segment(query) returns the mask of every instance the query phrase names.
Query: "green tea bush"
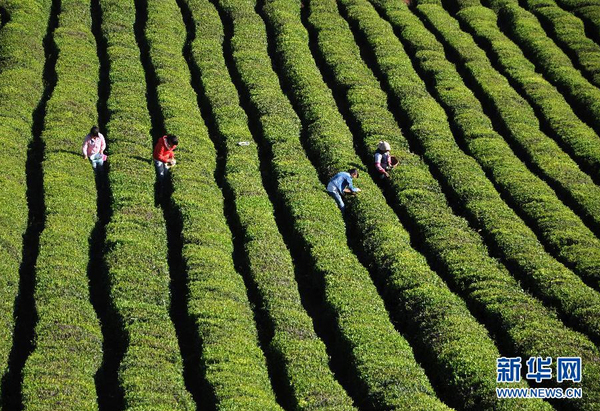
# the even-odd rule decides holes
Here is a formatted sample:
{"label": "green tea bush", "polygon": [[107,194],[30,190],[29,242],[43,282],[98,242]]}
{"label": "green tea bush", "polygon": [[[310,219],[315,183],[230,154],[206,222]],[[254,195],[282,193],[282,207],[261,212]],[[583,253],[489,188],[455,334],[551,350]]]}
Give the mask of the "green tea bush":
{"label": "green tea bush", "polygon": [[503,24],[508,34],[523,50],[528,57],[544,75],[569,101],[596,131],[600,130],[600,90],[589,83],[578,70],[574,68],[571,61],[555,43],[549,38],[534,15],[508,0],[492,0],[483,4],[492,8],[498,14],[499,24]]}
{"label": "green tea bush", "polygon": [[[555,355],[561,353],[567,346],[588,359],[588,371],[594,373],[600,372],[595,346],[583,336],[564,327],[549,310],[521,290],[518,284],[498,262],[486,256],[487,252],[479,236],[467,227],[464,221],[453,216],[443,200],[433,178],[413,167],[401,167],[392,174],[392,191],[401,210],[409,216],[421,234],[423,243],[438,263],[443,267],[456,289],[486,321],[489,328],[496,329],[498,338],[512,350],[522,356],[534,355],[541,350]],[[413,70],[412,65],[388,24],[382,21],[370,4],[357,0],[342,0],[341,4],[346,15],[373,50],[375,60],[383,74],[383,79],[396,101],[402,115],[406,116],[410,135],[417,139],[424,148],[425,155],[433,156],[439,149],[452,153],[451,145],[440,140],[445,133],[442,127],[448,127],[442,110],[428,94],[424,85]],[[598,403],[598,384],[590,380],[590,396],[576,403],[592,410]],[[372,107],[379,98],[373,97],[369,102]],[[388,142],[397,141],[398,137],[392,135]],[[459,157],[453,155],[455,163],[460,164]],[[359,65],[355,64],[352,72],[357,73]],[[444,167],[449,170],[453,167],[450,163]],[[324,52],[325,59],[329,54]]]}
{"label": "green tea bush", "polygon": [[569,11],[581,19],[584,23],[586,27],[586,32],[590,37],[594,39],[597,44],[600,44],[600,3],[596,0],[557,0],[557,4],[562,8]]}
{"label": "green tea bush", "polygon": [[107,136],[111,148],[109,181],[112,195],[112,217],[106,228],[106,245],[105,256],[111,288],[111,303],[120,319],[121,333],[126,336],[126,346],[119,372],[119,379],[127,409],[193,409],[194,405],[184,385],[181,355],[174,327],[169,314],[171,302],[169,273],[167,263],[167,238],[162,210],[154,204],[154,189],[155,173],[150,161],[153,148],[150,117],[146,105],[146,83],[133,28],[135,23],[136,9],[133,0],[101,0],[103,37],[106,43],[110,70],[110,94],[107,102],[110,118],[107,125]]}
{"label": "green tea bush", "polygon": [[226,66],[223,54],[224,33],[222,24],[216,8],[207,0],[186,0],[194,26],[196,36],[192,44],[192,58],[200,74],[202,87],[218,132],[219,143],[226,153],[224,183],[227,190],[234,203],[235,215],[241,229],[249,274],[253,285],[258,291],[262,308],[266,313],[273,331],[273,336],[269,342],[269,350],[277,360],[273,366],[277,368],[276,378],[280,378],[289,393],[289,405],[295,409],[353,409],[352,401],[335,379],[328,365],[329,359],[323,343],[313,330],[312,321],[303,307],[295,278],[294,264],[275,222],[273,207],[263,186],[257,147],[253,143],[247,146],[238,146],[239,141],[253,142],[253,138],[248,126],[247,115],[240,106],[239,98]]}
{"label": "green tea bush", "polygon": [[279,86],[277,75],[272,71],[270,58],[267,52],[267,38],[263,21],[254,11],[255,1],[220,0],[217,5],[234,31],[231,40],[232,58],[243,89],[243,95],[248,98],[252,108],[251,116],[256,116],[261,130],[260,142],[271,161],[271,170],[277,185],[276,190],[293,224],[294,235],[298,238],[298,245],[310,261],[317,280],[323,288],[326,306],[339,342],[337,350],[341,350],[354,380],[356,398],[364,399],[364,404],[357,405],[385,409],[415,407],[421,409],[448,409],[436,397],[423,371],[414,360],[412,349],[394,328],[367,270],[359,262],[347,245],[344,222],[333,200],[329,198],[312,165],[305,155],[299,139],[301,128],[300,121]]}
{"label": "green tea bush", "polygon": [[[540,124],[533,110],[521,96],[511,87],[506,78],[494,70],[484,52],[476,46],[472,38],[460,30],[457,23],[440,7],[432,4],[425,4],[417,7],[420,15],[433,26],[452,43],[453,51],[460,61],[465,74],[474,84],[477,91],[490,106],[504,129],[506,137],[540,175],[549,182],[582,217],[585,222],[597,231],[600,226],[600,189],[557,144],[540,130]],[[444,19],[444,24],[439,22]]]}
{"label": "green tea bush", "polygon": [[456,0],[454,3],[459,10],[454,16],[465,25],[476,40],[485,47],[495,65],[521,92],[531,106],[537,111],[543,125],[547,126],[553,132],[552,137],[558,139],[565,151],[576,160],[580,167],[590,175],[598,175],[600,171],[600,148],[597,143],[597,136],[593,129],[581,121],[559,91],[540,74],[536,72],[535,65],[527,60],[520,48],[501,32],[496,23],[497,16],[493,11],[478,4],[474,6],[462,0]]}
{"label": "green tea bush", "polygon": [[98,319],[90,301],[87,273],[90,249],[90,237],[97,220],[97,195],[94,173],[88,161],[82,159],[81,144],[90,127],[97,122],[96,103],[97,99],[98,65],[95,39],[91,32],[90,3],[82,0],[62,0],[58,26],[53,35],[58,54],[56,65],[57,82],[47,106],[42,135],[45,151],[42,165],[46,217],[45,226],[40,238],[40,248],[36,266],[34,299],[38,320],[35,326],[34,350],[27,359],[23,372],[23,402],[26,410],[50,410],[97,409],[95,377],[102,360],[102,336]]}
{"label": "green tea bush", "polygon": [[187,275],[188,297],[188,311],[197,327],[202,345],[200,359],[210,392],[217,407],[249,410],[279,409],[269,379],[264,355],[258,344],[257,331],[243,279],[235,269],[232,257],[233,249],[231,234],[224,215],[223,196],[214,178],[216,166],[216,152],[198,108],[196,95],[190,83],[190,74],[182,52],[187,33],[176,1],[150,0],[148,4],[148,18],[145,32],[149,47],[150,58],[156,78],[156,90],[166,132],[179,136],[178,163],[172,173],[173,189],[171,200],[172,214],[166,218],[181,219],[183,248],[182,253]]}
{"label": "green tea bush", "polygon": [[[410,238],[374,182],[368,178],[360,181],[362,192],[354,199],[348,210],[348,220],[353,226],[364,254],[378,276],[377,280],[385,285],[383,291],[394,310],[393,315],[410,325],[405,334],[412,336],[411,341],[427,353],[427,364],[436,376],[435,380],[451,406],[473,409],[488,408],[513,409],[516,404],[497,400],[495,390],[495,361],[499,353],[483,327],[472,317],[462,300],[450,291],[440,278],[430,270],[424,257],[411,247]],[[327,181],[332,171],[347,168],[362,161],[354,151],[351,133],[337,109],[332,94],[323,81],[322,76],[313,59],[308,44],[308,34],[302,24],[300,13],[300,2],[267,1],[263,10],[267,23],[271,30],[284,81],[306,127],[306,148],[315,163],[323,181]],[[317,22],[321,41],[335,45],[339,52],[332,59],[351,70],[356,63],[343,47],[342,34],[335,31],[337,27],[327,15],[314,20],[318,13],[314,11],[309,19]],[[544,407],[540,402],[524,403],[519,405],[539,409]],[[479,348],[478,358],[474,359],[467,347]],[[356,76],[357,85],[367,83],[361,81],[361,71]],[[364,158],[367,163],[373,163],[372,153]],[[379,113],[370,113],[375,118],[380,119]]]}
{"label": "green tea bush", "polygon": [[597,87],[600,86],[600,46],[590,39],[586,37],[585,28],[582,21],[571,13],[560,8],[554,0],[527,0],[524,4],[528,10],[534,14],[550,33],[560,47],[568,53],[572,60],[576,62],[578,67],[587,77],[590,82]]}
{"label": "green tea bush", "polygon": [[[7,373],[15,323],[13,316],[15,299],[19,290],[19,268],[22,263],[23,249],[23,236],[27,228],[28,220],[28,207],[26,195],[26,177],[27,147],[32,139],[33,113],[41,98],[44,88],[42,77],[44,65],[44,51],[42,43],[47,27],[50,11],[51,1],[28,1],[3,2],[3,25],[0,32],[0,133],[4,149],[0,151],[0,167],[4,170],[0,190],[0,277],[0,381]],[[26,47],[28,52],[22,53]]]}
{"label": "green tea bush", "polygon": [[[550,188],[528,171],[501,136],[497,134],[479,102],[465,85],[455,67],[446,60],[443,48],[417,18],[405,6],[392,11],[386,7],[386,13],[394,23],[408,47],[424,77],[431,80],[439,98],[444,105],[471,155],[475,157],[500,190],[524,215],[546,244],[550,245],[561,260],[574,267],[583,278],[600,288],[600,242],[572,211],[563,205]],[[569,270],[546,253],[534,233],[503,201],[481,171],[464,161],[460,168],[458,158],[454,158],[452,167],[444,166],[444,154],[438,150],[435,163],[445,170],[455,169],[455,175],[468,175],[469,184],[456,195],[462,199],[476,226],[482,230],[499,250],[501,255],[511,266],[519,269],[525,282],[529,282],[539,295],[557,306],[596,339],[600,339],[600,324],[590,312],[600,312],[600,295],[586,285]],[[485,75],[482,67],[485,57],[477,54],[477,47],[469,36],[461,34],[455,21],[440,6],[424,5],[418,8],[444,38],[447,45],[458,54],[468,71],[478,73],[477,82],[488,85],[494,78]],[[441,130],[451,142],[450,131],[448,126]],[[459,147],[454,145],[451,150],[460,155]],[[563,282],[571,285],[565,293]],[[581,311],[582,306],[586,306],[586,315]]]}

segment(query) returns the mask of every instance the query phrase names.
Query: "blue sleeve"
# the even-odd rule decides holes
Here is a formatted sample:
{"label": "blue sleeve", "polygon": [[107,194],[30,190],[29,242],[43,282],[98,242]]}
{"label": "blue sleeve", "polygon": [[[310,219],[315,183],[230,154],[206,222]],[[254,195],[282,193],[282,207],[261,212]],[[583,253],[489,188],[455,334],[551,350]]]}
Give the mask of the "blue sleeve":
{"label": "blue sleeve", "polygon": [[352,191],[353,192],[357,192],[357,189],[353,187],[352,179],[353,178],[349,176],[345,176],[345,180],[348,184],[348,189],[349,187]]}

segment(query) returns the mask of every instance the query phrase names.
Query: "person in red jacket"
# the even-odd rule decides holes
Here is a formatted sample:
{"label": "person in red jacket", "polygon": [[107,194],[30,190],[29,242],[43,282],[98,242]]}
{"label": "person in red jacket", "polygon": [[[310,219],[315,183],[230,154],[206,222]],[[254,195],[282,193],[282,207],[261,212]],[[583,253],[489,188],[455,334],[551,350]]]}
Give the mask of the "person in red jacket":
{"label": "person in red jacket", "polygon": [[154,149],[153,156],[154,163],[157,171],[158,179],[159,183],[163,183],[170,167],[175,165],[174,150],[178,144],[178,137],[171,134],[167,134],[159,139],[156,144]]}

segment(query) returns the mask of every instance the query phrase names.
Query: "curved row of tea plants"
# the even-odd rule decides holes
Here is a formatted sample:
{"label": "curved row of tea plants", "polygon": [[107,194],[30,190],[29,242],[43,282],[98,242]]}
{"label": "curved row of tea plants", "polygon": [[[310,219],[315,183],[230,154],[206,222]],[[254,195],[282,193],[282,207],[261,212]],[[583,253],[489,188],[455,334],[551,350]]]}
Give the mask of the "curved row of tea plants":
{"label": "curved row of tea plants", "polygon": [[266,30],[261,19],[254,11],[254,1],[219,0],[219,8],[233,29],[231,41],[232,58],[241,82],[244,96],[249,100],[261,130],[261,144],[271,160],[271,169],[277,185],[276,191],[292,221],[294,234],[298,237],[297,247],[307,256],[314,270],[315,280],[323,290],[328,318],[340,344],[335,348],[344,359],[353,378],[355,397],[365,401],[357,406],[384,408],[398,408],[417,407],[421,409],[448,409],[437,398],[423,371],[414,360],[411,347],[393,327],[380,297],[367,272],[346,244],[345,227],[344,222],[334,202],[326,193],[299,140],[301,128],[299,120],[279,86],[277,75],[272,70],[267,48]]}
{"label": "curved row of tea plants", "polygon": [[170,302],[170,280],[167,262],[167,238],[162,210],[154,205],[154,171],[150,161],[152,148],[151,123],[146,104],[146,85],[138,47],[133,30],[136,13],[134,0],[101,0],[103,37],[106,43],[110,70],[110,94],[107,102],[110,118],[106,126],[111,148],[109,181],[112,195],[112,216],[106,227],[106,245],[105,256],[111,288],[111,304],[120,318],[121,333],[125,334],[126,346],[119,372],[119,379],[124,395],[124,406],[128,409],[192,409],[193,405],[184,385],[182,373],[182,362],[175,330],[169,314]]}
{"label": "curved row of tea plants", "polygon": [[[386,16],[397,29],[402,40],[407,44],[424,78],[432,79],[432,86],[450,114],[471,156],[475,157],[505,196],[515,204],[528,221],[563,262],[574,269],[581,276],[600,289],[600,242],[578,217],[559,200],[551,189],[526,168],[499,134],[494,131],[491,121],[485,114],[480,103],[465,85],[455,67],[447,61],[443,47],[435,38],[407,8],[385,0],[373,0],[384,12]],[[510,226],[511,236],[518,235],[518,240],[514,238],[505,240],[502,247],[508,260],[522,267],[527,267],[547,278],[546,282],[538,287],[544,289],[556,283],[568,283],[570,291],[577,292],[577,298],[564,296],[565,301],[572,299],[570,305],[581,309],[583,300],[587,304],[600,303],[600,295],[586,286],[567,269],[555,261],[544,251],[532,232],[523,224],[514,221],[514,215],[507,215],[503,226]],[[448,17],[435,26],[455,29],[450,35],[460,50],[469,50],[476,46],[468,39],[459,44],[460,35],[456,33],[457,28]],[[502,215],[492,216],[498,220]],[[518,250],[513,246],[519,243]],[[560,293],[564,292],[562,285]]]}
{"label": "curved row of tea plants", "polygon": [[[600,289],[600,243],[578,218],[558,200],[551,189],[527,170],[500,135],[495,132],[490,120],[485,115],[479,102],[465,85],[453,65],[447,61],[443,47],[412,13],[404,6],[397,7],[388,2],[374,0],[382,7],[386,15],[398,29],[399,35],[406,43],[423,78],[431,79],[438,98],[444,105],[471,155],[475,157],[508,199],[515,203],[541,235],[567,263],[578,268],[583,276]],[[486,206],[480,206],[473,214],[479,213],[482,229],[495,243],[510,266],[519,268],[524,279],[542,296],[561,308],[567,315],[579,322],[584,330],[600,341],[600,294],[587,286],[569,270],[546,253],[533,232],[510,211],[492,189],[481,190],[479,202]],[[463,167],[461,175],[467,175],[472,196],[476,193],[475,181],[484,181],[485,177],[480,173],[474,173],[475,168]],[[435,26],[453,27],[452,21],[443,20]],[[469,198],[464,201],[467,209],[471,210]],[[561,249],[563,243],[571,244],[569,248]],[[468,49],[467,45],[462,44],[461,50]]]}
{"label": "curved row of tea plants", "polygon": [[[490,328],[496,330],[503,346],[522,356],[535,355],[540,351],[548,355],[555,356],[566,350],[588,359],[588,372],[595,374],[600,373],[597,348],[583,336],[566,328],[546,309],[536,300],[525,294],[507,271],[490,258],[485,258],[485,250],[480,238],[471,231],[462,220],[455,218],[439,199],[440,194],[434,190],[417,192],[402,189],[410,182],[395,170],[392,176],[393,191],[400,204],[415,202],[420,207],[407,207],[403,209],[415,222],[423,237],[423,241],[432,254],[446,269],[457,289],[486,321]],[[343,0],[344,12],[366,38],[373,49],[378,64],[384,74],[384,80],[399,103],[403,114],[409,118],[409,131],[425,143],[428,136],[435,136],[440,132],[434,127],[440,116],[402,49],[394,45],[397,41],[390,27],[381,20],[374,9],[363,1]],[[590,397],[574,402],[580,407],[591,410],[598,406],[600,399],[600,389],[596,376],[588,380]],[[330,24],[343,27],[332,15]],[[427,145],[434,151],[446,145]],[[422,175],[421,178],[432,180],[431,176]],[[355,63],[354,73],[359,69]]]}
{"label": "curved row of tea plants", "polygon": [[577,65],[582,72],[586,74],[589,81],[596,86],[600,88],[600,46],[590,39],[586,37],[584,25],[581,20],[570,13],[558,7],[554,0],[526,0],[524,4],[528,10],[532,12],[553,36],[557,44],[561,46]]}
{"label": "curved row of tea plants", "polygon": [[492,9],[499,15],[499,21],[514,41],[518,44],[528,57],[552,84],[564,95],[580,116],[598,132],[600,132],[600,90],[589,83],[578,70],[574,68],[571,61],[555,43],[549,38],[534,15],[508,0],[489,0],[482,3]]}
{"label": "curved row of tea plants", "polygon": [[[19,270],[22,263],[23,249],[23,237],[28,225],[28,207],[26,195],[26,179],[27,147],[32,139],[33,113],[41,99],[44,88],[42,77],[45,59],[42,41],[46,32],[50,11],[51,1],[26,1],[7,3],[4,11],[0,39],[0,130],[3,148],[0,152],[0,166],[3,171],[0,193],[0,293],[0,381],[6,376],[15,323],[13,315],[15,307],[15,300],[19,291]],[[22,53],[23,47],[27,47],[29,53]]]}
{"label": "curved row of tea plants", "polygon": [[586,29],[586,33],[598,44],[600,44],[600,4],[595,0],[557,0],[557,4],[564,9],[569,11],[581,19],[584,23]]}
{"label": "curved row of tea plants", "polygon": [[[373,267],[395,317],[408,324],[407,334],[412,336],[411,341],[427,353],[427,362],[439,388],[451,401],[451,405],[468,409],[494,408],[499,409],[514,409],[517,403],[497,400],[495,389],[495,360],[500,355],[486,331],[471,315],[462,300],[451,292],[436,274],[430,270],[423,256],[411,248],[409,237],[376,185],[368,178],[358,180],[362,190],[349,207],[347,220],[360,238],[362,252]],[[300,1],[294,2],[275,0],[267,3],[263,9],[281,66],[282,75],[306,128],[306,148],[320,172],[323,181],[327,181],[331,173],[361,161],[354,151],[351,133],[338,111],[332,95],[325,84],[311,54],[306,29],[302,26]],[[542,402],[523,403],[517,406],[533,409],[544,409]],[[480,353],[477,361],[471,357],[475,348]],[[403,152],[402,159],[406,160],[410,155]],[[331,29],[332,38],[338,38]]]}
{"label": "curved row of tea plants", "polygon": [[[454,140],[443,110],[432,102],[432,98],[424,94],[420,102],[413,101],[411,106],[422,105],[421,115],[407,113],[410,122],[428,122],[429,133],[420,133],[419,140],[425,151],[424,155],[451,188],[451,193],[461,202],[475,226],[483,232],[510,265],[518,268],[521,275],[540,296],[556,305],[583,330],[600,340],[600,326],[597,315],[587,315],[586,311],[598,312],[600,308],[600,295],[582,283],[580,279],[546,253],[534,234],[503,201],[476,162],[462,152]],[[421,23],[405,9],[407,14],[402,16],[405,33],[400,35],[413,47],[427,47],[427,51],[419,53],[427,59],[427,64],[433,64],[437,53],[437,61],[446,62],[443,49],[423,27]],[[397,39],[395,43],[388,40],[388,47],[380,46],[381,52],[404,53],[401,44]],[[450,96],[443,96],[447,105],[457,105],[459,110],[469,105],[458,104],[461,93],[454,93]],[[478,111],[470,109],[466,117],[458,119],[460,129],[469,128],[473,123],[465,125],[463,121],[468,121],[468,115]],[[573,283],[574,287],[566,294],[562,282]],[[425,90],[423,83],[413,71],[415,77],[411,79]],[[453,75],[457,76],[456,72],[450,71],[440,76],[447,79]],[[478,144],[483,151],[487,139]],[[493,147],[487,150],[498,154],[497,148]],[[403,64],[411,64],[407,56]],[[402,89],[399,84],[396,89],[400,93]],[[527,193],[527,189],[520,189],[521,193]],[[405,111],[411,107],[406,102]],[[455,116],[465,116],[464,111]],[[424,112],[426,106],[430,114]],[[548,218],[543,216],[536,216],[541,219]],[[418,57],[416,63],[421,64]],[[393,68],[387,73],[393,73]]]}
{"label": "curved row of tea plants", "polygon": [[197,327],[201,343],[201,361],[204,374],[217,407],[235,407],[251,410],[278,409],[268,376],[265,358],[258,344],[257,330],[242,277],[234,268],[232,257],[233,248],[231,234],[225,220],[222,193],[215,181],[216,153],[198,108],[196,95],[190,83],[190,73],[182,53],[186,36],[186,31],[179,8],[174,0],[148,0],[148,22],[145,29],[151,61],[156,79],[156,89],[166,132],[180,136],[178,163],[172,173],[173,187],[169,219],[181,219],[183,247],[182,254],[187,273],[188,299],[188,310]]}
{"label": "curved row of tea plants", "polygon": [[547,125],[553,132],[552,137],[557,139],[565,151],[574,158],[582,169],[592,176],[600,175],[600,147],[597,143],[598,137],[594,130],[580,120],[559,91],[540,74],[536,72],[535,65],[524,56],[520,48],[509,39],[496,25],[497,15],[491,10],[480,5],[479,1],[465,0],[456,0],[452,3],[459,11],[453,16],[465,25],[476,40],[485,48],[494,64],[511,83],[527,100],[543,120],[543,125]]}
{"label": "curved row of tea plants", "polygon": [[98,320],[90,300],[87,275],[90,247],[90,237],[96,221],[96,187],[94,173],[89,162],[82,159],[81,144],[90,127],[97,122],[96,103],[97,99],[98,65],[95,39],[91,32],[90,2],[83,0],[61,0],[59,24],[54,34],[54,41],[58,50],[56,66],[57,82],[52,95],[48,102],[42,139],[45,146],[45,154],[43,163],[46,216],[45,228],[41,234],[39,255],[37,261],[34,298],[38,321],[35,327],[35,349],[27,359],[23,372],[23,401],[27,410],[97,409],[94,377],[102,361],[102,337]]}
{"label": "curved row of tea plants", "polygon": [[273,375],[286,386],[286,402],[292,409],[306,409],[329,408],[339,410],[352,410],[352,401],[335,379],[328,365],[329,359],[324,345],[313,329],[312,321],[303,308],[291,256],[277,227],[272,205],[262,184],[257,145],[239,146],[238,141],[252,142],[253,138],[248,126],[247,115],[240,106],[237,91],[228,72],[223,55],[223,27],[216,9],[208,0],[186,0],[196,33],[191,52],[195,64],[200,73],[203,92],[208,102],[220,140],[217,145],[226,153],[224,183],[229,194],[226,198],[234,203],[235,217],[241,229],[248,270],[252,285],[258,290],[262,307],[268,317],[273,335],[268,344],[269,351],[276,360],[271,366],[278,369]]}
{"label": "curved row of tea plants", "polygon": [[552,185],[556,191],[565,196],[573,209],[580,214],[585,222],[598,232],[600,228],[600,189],[557,144],[540,130],[540,124],[533,110],[523,98],[511,87],[506,78],[494,70],[484,51],[477,46],[471,36],[460,30],[457,22],[449,17],[443,8],[435,4],[420,4],[417,8],[419,14],[444,41],[445,45],[450,48],[460,62],[459,66],[468,80],[473,82],[475,90],[490,106],[505,132],[505,136],[525,158],[532,168]]}

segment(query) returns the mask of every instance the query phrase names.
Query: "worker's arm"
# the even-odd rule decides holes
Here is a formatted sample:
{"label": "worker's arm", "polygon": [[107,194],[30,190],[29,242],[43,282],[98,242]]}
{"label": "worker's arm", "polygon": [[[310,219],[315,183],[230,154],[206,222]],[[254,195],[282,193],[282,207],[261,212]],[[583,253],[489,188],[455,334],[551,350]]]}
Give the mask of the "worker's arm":
{"label": "worker's arm", "polygon": [[375,156],[375,167],[377,171],[381,174],[386,175],[384,176],[389,177],[389,175],[387,171],[381,166],[381,162],[383,157],[383,155],[379,153],[376,153]]}
{"label": "worker's arm", "polygon": [[82,145],[82,153],[84,158],[87,159],[87,152],[88,140],[87,136],[86,136]]}
{"label": "worker's arm", "polygon": [[[348,184],[348,185],[344,190],[344,192],[353,193],[359,192],[362,191],[358,188],[355,188],[353,185],[352,178],[350,177],[346,177],[345,180]],[[350,191],[347,191],[348,190]]]}

